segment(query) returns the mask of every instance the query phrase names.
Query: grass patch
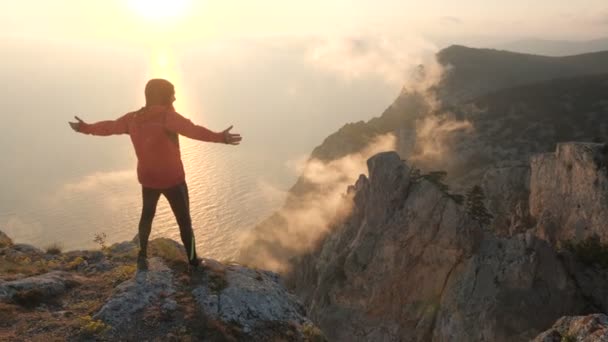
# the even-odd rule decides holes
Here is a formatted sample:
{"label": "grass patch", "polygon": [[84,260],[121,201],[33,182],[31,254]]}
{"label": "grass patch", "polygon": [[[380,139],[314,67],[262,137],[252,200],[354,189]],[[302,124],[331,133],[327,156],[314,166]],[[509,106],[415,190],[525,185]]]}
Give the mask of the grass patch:
{"label": "grass patch", "polygon": [[563,336],[562,337],[560,342],[576,342],[576,338],[573,336],[568,334]]}
{"label": "grass patch", "polygon": [[117,267],[112,271],[112,275],[111,276],[114,284],[118,284],[123,282],[133,277],[135,273],[137,268],[136,265],[132,264],[128,264],[126,265],[122,265]]}
{"label": "grass patch", "polygon": [[225,272],[225,271],[221,270],[223,271],[213,271],[208,274],[209,278],[209,286],[210,290],[216,293],[220,292],[228,286],[228,283],[226,279]]}
{"label": "grass patch", "polygon": [[85,300],[78,302],[69,305],[69,309],[72,310],[81,312],[85,312],[89,314],[91,314],[100,310],[103,305],[102,301],[97,299],[98,300]]}
{"label": "grass patch", "polygon": [[326,342],[327,340],[326,338],[320,329],[312,324],[308,323],[306,323],[301,328],[304,335],[304,340],[307,342]]}
{"label": "grass patch", "polygon": [[103,322],[99,320],[95,320],[90,316],[87,315],[80,318],[80,334],[89,337],[97,337],[106,333],[112,328]]}
{"label": "grass patch", "polygon": [[174,241],[170,239],[164,238],[158,238],[149,242],[148,247],[149,255],[158,256],[164,259],[170,263],[183,262],[187,261],[185,252],[183,248]]}
{"label": "grass patch", "polygon": [[33,262],[30,258],[25,258],[18,261],[14,260],[9,260],[2,258],[4,259],[0,259],[0,274],[22,274],[28,276],[37,275],[48,271],[48,267],[47,263],[43,260]]}
{"label": "grass patch", "polygon": [[84,263],[85,263],[85,259],[83,257],[79,256],[66,264],[66,269],[70,270],[74,270]]}

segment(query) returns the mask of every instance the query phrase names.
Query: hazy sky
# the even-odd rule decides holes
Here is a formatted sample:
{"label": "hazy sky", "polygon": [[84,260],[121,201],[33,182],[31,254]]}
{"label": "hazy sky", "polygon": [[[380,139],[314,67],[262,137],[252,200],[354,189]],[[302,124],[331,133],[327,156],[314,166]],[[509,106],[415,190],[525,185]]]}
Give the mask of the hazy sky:
{"label": "hazy sky", "polygon": [[[112,198],[103,181],[116,175],[130,175],[117,187],[126,189],[137,182],[134,178],[135,157],[126,137],[99,139],[75,135],[66,124],[76,113],[88,122],[116,118],[143,105],[143,87],[149,77],[166,77],[177,86],[176,110],[197,122],[217,131],[231,124],[245,137],[242,146],[216,158],[202,157],[201,165],[234,166],[234,173],[273,189],[286,190],[298,175],[288,168],[346,123],[378,117],[394,100],[407,80],[408,70],[428,61],[438,49],[452,43],[480,46],[495,46],[523,38],[582,40],[608,37],[608,2],[604,0],[509,0],[412,1],[391,0],[0,0],[0,100],[5,131],[0,136],[3,173],[0,179],[0,226],[28,234],[44,231],[53,236],[52,223],[77,229],[83,224],[76,220],[113,216],[105,212],[74,214],[69,210],[80,202],[95,207],[95,200],[74,196],[58,207],[48,208],[50,217],[30,214],[40,210],[40,202],[67,184],[79,184],[92,178],[100,179],[98,199]],[[187,161],[191,176],[201,175],[196,163]],[[264,199],[253,197],[252,207]],[[203,197],[207,189],[192,192]],[[100,220],[98,226],[115,224]],[[138,193],[134,191],[132,200],[138,202]]]}
{"label": "hazy sky", "polygon": [[513,0],[509,1],[487,0],[432,0],[418,1],[396,0],[312,0],[302,1],[280,0],[93,0],[86,1],[75,0],[1,0],[0,5],[0,31],[2,35],[12,35],[62,39],[102,39],[114,42],[140,43],[158,39],[160,35],[173,42],[187,40],[233,36],[272,35],[317,35],[350,34],[364,32],[434,36],[467,36],[533,37],[555,39],[592,39],[606,35],[608,31],[608,3],[604,0]]}

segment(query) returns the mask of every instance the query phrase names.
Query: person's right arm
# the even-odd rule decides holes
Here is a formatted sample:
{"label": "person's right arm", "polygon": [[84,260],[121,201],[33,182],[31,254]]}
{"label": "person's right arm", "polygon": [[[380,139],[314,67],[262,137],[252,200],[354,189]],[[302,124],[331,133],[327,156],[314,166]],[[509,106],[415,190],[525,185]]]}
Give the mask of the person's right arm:
{"label": "person's right arm", "polygon": [[130,114],[126,114],[121,117],[115,120],[101,121],[96,123],[90,124],[86,123],[79,118],[75,117],[78,122],[70,122],[70,126],[76,131],[81,133],[94,135],[101,136],[106,136],[120,134],[128,134],[128,122],[130,118]]}

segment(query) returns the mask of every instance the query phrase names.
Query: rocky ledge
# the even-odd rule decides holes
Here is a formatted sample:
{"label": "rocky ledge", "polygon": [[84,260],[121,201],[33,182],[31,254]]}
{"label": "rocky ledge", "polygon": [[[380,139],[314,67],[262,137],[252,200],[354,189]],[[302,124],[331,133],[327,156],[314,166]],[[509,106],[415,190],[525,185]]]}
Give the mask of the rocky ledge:
{"label": "rocky ledge", "polygon": [[75,251],[64,253],[56,249],[45,252],[32,246],[14,243],[0,231],[0,340],[22,341],[37,340],[80,340],[219,341],[325,341],[324,337],[305,315],[305,310],[295,297],[286,290],[277,274],[233,264],[204,259],[204,267],[191,273],[186,270],[184,251],[180,244],[168,239],[157,239],[150,242],[149,267],[147,271],[137,271],[135,265],[137,246],[134,242],[125,242],[106,247],[99,251]]}

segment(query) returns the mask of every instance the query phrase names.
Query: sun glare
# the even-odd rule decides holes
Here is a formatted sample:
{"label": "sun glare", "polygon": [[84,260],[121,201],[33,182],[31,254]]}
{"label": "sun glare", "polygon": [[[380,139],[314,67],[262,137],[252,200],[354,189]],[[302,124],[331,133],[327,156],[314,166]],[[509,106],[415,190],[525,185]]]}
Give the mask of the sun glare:
{"label": "sun glare", "polygon": [[129,0],[128,4],[135,13],[149,20],[155,20],[173,18],[177,18],[185,14],[192,0]]}

